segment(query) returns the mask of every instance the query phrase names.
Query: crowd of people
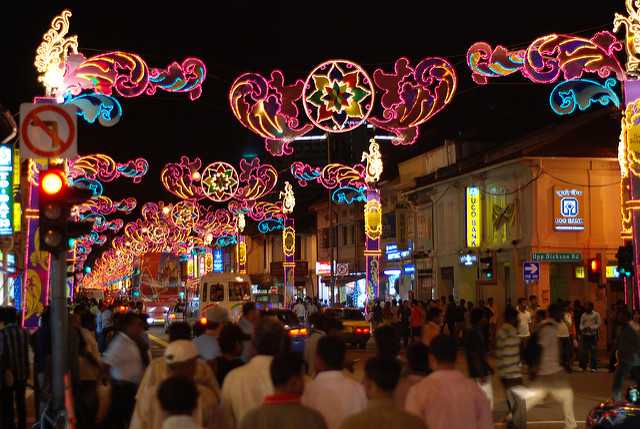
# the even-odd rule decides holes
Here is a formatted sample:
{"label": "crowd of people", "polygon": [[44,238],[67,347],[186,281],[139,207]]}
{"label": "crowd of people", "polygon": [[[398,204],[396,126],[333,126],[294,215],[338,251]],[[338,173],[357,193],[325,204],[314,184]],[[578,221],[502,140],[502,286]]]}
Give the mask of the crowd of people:
{"label": "crowd of people", "polygon": [[[612,397],[620,400],[625,377],[640,375],[640,315],[628,312],[624,303],[617,303],[603,322],[591,303],[559,301],[542,310],[533,296],[498,314],[491,299],[478,305],[451,298],[425,303],[414,301],[375,303],[368,313],[374,328],[375,356],[364,362],[364,379],[358,382],[349,370],[354,362],[348,362],[339,321],[323,312],[312,302],[299,302],[311,327],[303,355],[291,352],[289,334],[278,319],[261,316],[254,303],[245,303],[239,323],[233,323],[224,307],[211,307],[194,326],[179,320],[168,327],[168,343],[163,355],[152,360],[145,316],[137,303],[84,301],[69,306],[69,372],[74,402],[70,413],[78,428],[176,428],[273,429],[302,427],[336,429],[383,428],[480,429],[493,427],[494,398],[491,380],[495,371],[504,388],[509,412],[505,422],[513,426],[526,419],[526,412],[549,396],[561,405],[566,428],[576,428],[572,390],[566,373],[573,371],[576,357],[581,370],[596,370],[598,335],[608,327],[613,375]],[[20,327],[18,311],[6,306],[0,309],[0,374],[1,428],[26,428],[25,390],[32,379],[38,413],[43,410],[51,396],[51,326],[48,308],[42,314],[41,325],[32,335]],[[28,348],[34,349],[33,378]],[[466,364],[466,373],[457,369],[462,359]],[[495,366],[490,365],[489,353],[495,353]]]}

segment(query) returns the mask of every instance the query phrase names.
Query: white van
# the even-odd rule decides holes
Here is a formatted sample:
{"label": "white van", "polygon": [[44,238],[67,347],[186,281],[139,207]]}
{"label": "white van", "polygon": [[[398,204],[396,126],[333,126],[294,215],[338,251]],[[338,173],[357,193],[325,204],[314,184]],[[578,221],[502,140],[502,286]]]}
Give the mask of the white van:
{"label": "white van", "polygon": [[250,277],[236,273],[209,273],[201,278],[199,284],[198,297],[191,297],[190,304],[192,308],[191,314],[201,317],[206,317],[206,313],[208,308],[218,305],[225,307],[229,312],[232,321],[237,322],[240,318],[242,314],[242,305],[252,300]]}

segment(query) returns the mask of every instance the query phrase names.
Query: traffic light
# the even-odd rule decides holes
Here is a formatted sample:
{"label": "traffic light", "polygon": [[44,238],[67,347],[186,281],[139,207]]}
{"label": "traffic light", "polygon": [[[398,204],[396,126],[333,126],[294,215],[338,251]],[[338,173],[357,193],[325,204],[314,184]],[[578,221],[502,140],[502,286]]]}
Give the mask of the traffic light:
{"label": "traffic light", "polygon": [[630,242],[624,246],[620,246],[616,255],[617,261],[618,271],[622,276],[629,277],[633,276],[633,259],[634,257],[633,252],[633,248]]}
{"label": "traffic light", "polygon": [[69,250],[72,239],[91,232],[92,224],[73,222],[69,219],[72,206],[82,203],[89,199],[93,195],[90,191],[69,186],[64,169],[57,167],[51,167],[40,173],[39,188],[40,238],[40,249],[56,254]]}
{"label": "traffic light", "polygon": [[480,270],[481,280],[487,282],[491,283],[496,281],[495,270],[495,253],[491,252],[488,256],[484,256],[479,259],[480,263]]}
{"label": "traffic light", "polygon": [[588,278],[589,282],[594,282],[592,283],[600,284],[602,279],[602,264],[599,254],[596,258],[591,258],[588,262]]}

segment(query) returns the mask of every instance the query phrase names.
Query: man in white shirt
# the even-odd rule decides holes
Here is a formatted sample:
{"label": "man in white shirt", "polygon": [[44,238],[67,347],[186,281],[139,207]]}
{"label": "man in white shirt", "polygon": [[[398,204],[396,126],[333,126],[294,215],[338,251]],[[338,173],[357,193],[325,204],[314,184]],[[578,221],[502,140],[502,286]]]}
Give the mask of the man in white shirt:
{"label": "man in white shirt", "polygon": [[527,302],[525,298],[519,298],[518,303],[517,334],[521,342],[520,349],[522,355],[527,342],[530,336],[530,330],[532,319],[531,315],[527,309]]}
{"label": "man in white shirt", "polygon": [[302,404],[318,411],[324,418],[328,429],[339,429],[343,421],[348,417],[364,410],[367,405],[367,398],[363,385],[348,377],[342,372],[346,353],[346,347],[343,341],[337,336],[324,336],[318,341],[316,357],[316,368],[318,373],[313,381],[306,386],[301,400]]}
{"label": "man in white shirt", "polygon": [[599,329],[601,324],[601,319],[599,313],[594,310],[593,303],[587,301],[586,310],[582,315],[580,321],[579,330],[581,338],[580,366],[584,372],[587,367],[587,363],[590,355],[590,361],[591,371],[594,372],[597,370],[597,357],[596,348],[598,340]]}
{"label": "man in white shirt", "polygon": [[302,301],[302,299],[298,298],[295,305],[294,305],[292,309],[293,311],[301,322],[304,322],[306,317],[306,309]]}
{"label": "man in white shirt", "polygon": [[103,357],[104,364],[108,366],[110,370],[112,390],[112,401],[105,427],[121,427],[128,425],[134,410],[136,393],[145,369],[141,348],[138,344],[144,331],[144,323],[138,314],[128,313],[123,316],[122,324],[123,328],[111,342]]}
{"label": "man in white shirt", "polygon": [[562,303],[562,308],[563,316],[558,325],[558,337],[561,347],[560,354],[561,352],[561,363],[567,372],[572,372],[572,355],[573,345],[569,330],[572,325],[572,320],[571,315],[567,310],[566,304]]}
{"label": "man in white shirt", "polygon": [[105,305],[101,312],[97,315],[97,325],[96,329],[99,348],[101,352],[104,352],[106,345],[106,336],[113,328],[113,311],[111,306]]}
{"label": "man in white shirt", "polygon": [[256,354],[248,363],[229,372],[224,381],[222,388],[222,405],[227,428],[237,428],[245,415],[251,410],[261,405],[266,395],[272,395],[274,391],[270,373],[270,365],[274,356],[284,351],[288,346],[288,340],[287,333],[280,322],[273,318],[264,318],[256,324],[254,342]]}

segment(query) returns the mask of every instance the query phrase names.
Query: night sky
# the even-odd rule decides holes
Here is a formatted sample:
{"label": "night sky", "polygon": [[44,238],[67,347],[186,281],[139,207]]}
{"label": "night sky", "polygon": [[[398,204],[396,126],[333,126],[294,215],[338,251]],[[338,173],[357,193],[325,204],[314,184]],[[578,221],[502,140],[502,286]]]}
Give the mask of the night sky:
{"label": "night sky", "polygon": [[237,164],[239,156],[247,152],[264,153],[262,141],[239,124],[228,107],[227,91],[236,76],[249,70],[268,75],[273,68],[283,69],[287,82],[304,78],[313,67],[326,59],[343,57],[359,63],[371,74],[378,66],[390,71],[396,58],[407,55],[414,63],[428,56],[444,56],[456,66],[459,79],[458,89],[452,104],[421,128],[421,137],[416,147],[391,151],[384,147],[384,154],[397,161],[442,143],[445,138],[493,142],[505,141],[535,128],[559,121],[548,107],[549,86],[537,85],[517,76],[493,80],[492,84],[482,87],[472,83],[464,56],[470,44],[481,40],[514,48],[524,47],[538,36],[553,32],[578,34],[589,37],[599,30],[611,29],[614,11],[624,12],[624,0],[590,2],[570,0],[523,2],[516,1],[452,2],[417,1],[389,2],[367,1],[285,2],[244,0],[202,2],[51,2],[21,1],[14,12],[3,6],[2,40],[3,60],[1,102],[17,113],[19,104],[43,93],[33,66],[35,51],[52,18],[65,8],[72,9],[70,34],[78,34],[80,51],[87,56],[113,50],[131,51],[140,54],[151,67],[164,67],[172,61],[193,55],[202,58],[208,69],[202,97],[192,103],[186,94],[159,93],[132,99],[119,98],[125,111],[121,122],[111,129],[80,122],[79,149],[81,153],[104,152],[121,161],[144,155],[151,162],[151,170],[141,185],[131,187],[130,182],[106,186],[106,193],[114,197],[135,195],[141,203],[158,199],[173,200],[160,186],[159,173],[162,166],[184,154],[201,157],[205,162],[224,160]]}

